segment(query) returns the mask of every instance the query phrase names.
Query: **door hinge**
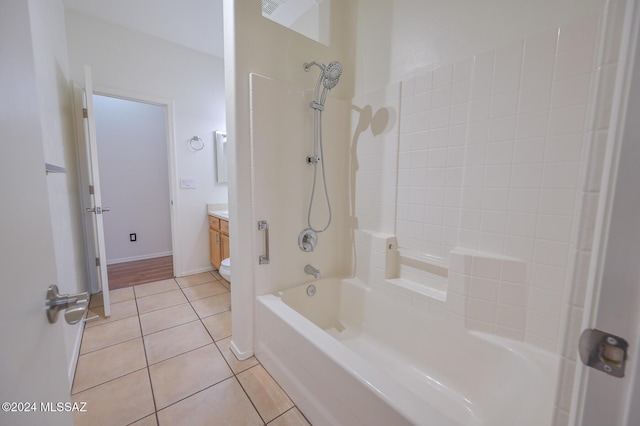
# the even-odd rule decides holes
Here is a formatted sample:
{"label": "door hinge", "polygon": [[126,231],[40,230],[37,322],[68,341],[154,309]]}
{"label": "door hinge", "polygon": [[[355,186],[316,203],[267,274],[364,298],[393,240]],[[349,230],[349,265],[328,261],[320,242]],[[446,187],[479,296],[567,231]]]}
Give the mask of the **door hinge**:
{"label": "door hinge", "polygon": [[82,113],[83,111],[83,118],[88,118],[88,112],[87,108],[83,108]]}
{"label": "door hinge", "polygon": [[89,185],[89,193],[90,195],[94,195],[95,194],[94,191],[94,187],[93,185]]}
{"label": "door hinge", "polygon": [[98,257],[95,258],[96,263],[96,267],[99,267],[101,265],[100,260],[100,258]]}
{"label": "door hinge", "polygon": [[625,339],[596,329],[585,329],[582,333],[579,339],[579,353],[581,360],[585,365],[604,372],[615,377],[624,377],[625,365],[627,359],[628,343]]}

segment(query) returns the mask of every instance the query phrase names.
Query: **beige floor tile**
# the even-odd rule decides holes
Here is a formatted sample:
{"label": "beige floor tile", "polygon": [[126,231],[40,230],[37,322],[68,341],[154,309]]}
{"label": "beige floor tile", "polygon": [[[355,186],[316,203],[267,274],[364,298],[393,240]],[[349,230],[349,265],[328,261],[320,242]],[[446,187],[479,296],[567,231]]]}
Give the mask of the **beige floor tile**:
{"label": "beige floor tile", "polygon": [[216,344],[222,354],[235,374],[236,374],[258,364],[257,359],[253,356],[245,360],[241,361],[237,359],[230,349],[229,345],[231,341],[231,337],[230,337],[217,341]]}
{"label": "beige floor tile", "polygon": [[188,300],[192,301],[219,294],[229,292],[223,285],[216,281],[192,286],[183,288],[183,292]]}
{"label": "beige floor tile", "polygon": [[130,426],[156,426],[158,425],[155,413],[131,424]]}
{"label": "beige floor tile", "polygon": [[148,363],[151,365],[192,350],[207,345],[213,341],[200,321],[194,321],[189,323],[178,326],[145,336],[144,340]]}
{"label": "beige floor tile", "polygon": [[201,319],[222,312],[230,310],[231,306],[230,293],[229,292],[201,299],[191,302],[192,306]]}
{"label": "beige floor tile", "polygon": [[137,306],[135,300],[126,300],[126,301],[115,303],[111,303],[111,314],[109,318],[104,317],[104,308],[102,305],[94,308],[90,308],[87,314],[87,319],[96,316],[99,317],[85,322],[85,327],[92,327],[103,324],[138,315]]}
{"label": "beige floor tile", "polygon": [[126,300],[130,300],[135,298],[133,287],[125,287],[127,288],[122,288],[109,291],[110,297],[110,303],[116,303],[121,302]]}
{"label": "beige floor tile", "polygon": [[139,338],[111,346],[79,356],[72,391],[73,394],[83,391],[108,381],[147,367],[146,359],[143,345],[142,338]]}
{"label": "beige floor tile", "polygon": [[155,294],[173,290],[178,290],[179,288],[174,278],[170,278],[172,279],[168,279],[149,283],[141,284],[133,286],[135,297],[138,298],[144,297]]}
{"label": "beige floor tile", "polygon": [[224,425],[245,426],[260,425],[264,424],[235,378],[231,378],[215,385],[158,412],[159,424],[163,426],[184,425],[194,426],[203,425]]}
{"label": "beige floor tile", "polygon": [[90,298],[89,308],[93,308],[103,306],[104,302],[103,301],[103,296],[101,291],[100,293],[92,294]]}
{"label": "beige floor tile", "polygon": [[220,274],[218,270],[214,270],[209,272],[215,279],[222,282],[223,281],[225,281],[226,282],[222,276]]}
{"label": "beige floor tile", "polygon": [[188,302],[181,290],[173,290],[171,291],[165,292],[144,297],[137,299],[138,309],[141,314]]}
{"label": "beige floor tile", "polygon": [[311,426],[310,424],[298,409],[294,407],[282,415],[270,422],[268,426]]}
{"label": "beige floor tile", "polygon": [[[132,287],[125,287],[127,288],[115,289],[110,291],[110,302],[111,304],[133,299],[134,299],[134,295]],[[103,306],[103,295],[101,291],[100,293],[92,294],[90,300],[90,308],[101,306]]]}
{"label": "beige floor tile", "polygon": [[231,311],[226,311],[221,313],[204,318],[202,321],[205,326],[214,340],[217,341],[231,336],[232,330],[232,326]]}
{"label": "beige floor tile", "polygon": [[188,302],[175,306],[153,311],[140,315],[140,319],[143,335],[147,335],[153,333],[179,325],[194,321],[199,318]]}
{"label": "beige floor tile", "polygon": [[149,378],[147,369],[143,369],[120,378],[111,381],[72,396],[73,402],[86,402],[86,412],[74,412],[74,426],[80,426],[86,425],[117,426],[126,425],[146,417],[154,412],[154,406]]}
{"label": "beige floor tile", "polygon": [[215,278],[208,272],[190,275],[183,277],[177,277],[176,280],[181,288],[188,287],[209,282],[215,281]]}
{"label": "beige floor tile", "polygon": [[244,371],[237,376],[242,386],[265,422],[269,422],[294,406],[294,405],[287,395],[282,389],[260,364]]}
{"label": "beige floor tile", "polygon": [[230,291],[230,283],[225,280],[226,279],[220,278],[219,281],[226,289]]}
{"label": "beige floor tile", "polygon": [[213,343],[151,366],[150,371],[152,385],[157,409],[161,409],[232,376],[232,372],[217,348]]}
{"label": "beige floor tile", "polygon": [[141,332],[138,317],[132,317],[115,321],[85,329],[83,335],[80,353],[81,355],[87,353],[116,344],[131,340],[141,336]]}

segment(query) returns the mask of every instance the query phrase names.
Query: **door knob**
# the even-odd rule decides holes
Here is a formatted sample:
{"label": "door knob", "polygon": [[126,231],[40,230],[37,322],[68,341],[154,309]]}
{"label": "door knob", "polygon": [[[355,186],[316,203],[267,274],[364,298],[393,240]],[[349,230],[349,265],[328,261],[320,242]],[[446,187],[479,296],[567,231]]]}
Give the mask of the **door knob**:
{"label": "door knob", "polygon": [[73,294],[68,294],[60,295],[56,285],[50,285],[47,291],[45,304],[47,316],[50,323],[55,323],[57,320],[59,312],[63,310],[65,311],[65,318],[68,324],[75,324],[80,321],[85,312],[88,308],[89,298],[88,292]]}

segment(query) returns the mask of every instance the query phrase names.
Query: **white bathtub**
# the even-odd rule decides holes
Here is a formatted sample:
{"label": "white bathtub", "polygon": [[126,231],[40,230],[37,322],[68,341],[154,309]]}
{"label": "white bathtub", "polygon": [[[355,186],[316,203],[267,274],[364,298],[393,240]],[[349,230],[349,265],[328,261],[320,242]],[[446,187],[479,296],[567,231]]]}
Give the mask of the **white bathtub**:
{"label": "white bathtub", "polygon": [[[522,343],[469,331],[437,314],[425,314],[410,306],[403,307],[383,289],[372,289],[355,279],[324,279],[305,284],[277,294],[258,296],[256,310],[256,354],[314,425],[431,425],[544,426],[551,425],[557,367],[556,357]],[[317,288],[314,296],[307,296],[307,288],[311,283]]]}

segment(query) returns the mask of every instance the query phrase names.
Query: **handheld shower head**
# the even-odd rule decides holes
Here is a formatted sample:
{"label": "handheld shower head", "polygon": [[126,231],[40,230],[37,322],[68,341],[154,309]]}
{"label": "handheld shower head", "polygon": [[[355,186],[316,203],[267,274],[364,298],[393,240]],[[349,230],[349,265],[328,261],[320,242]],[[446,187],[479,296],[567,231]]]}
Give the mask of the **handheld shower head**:
{"label": "handheld shower head", "polygon": [[333,61],[324,67],[323,71],[326,79],[339,79],[343,71],[341,63],[337,61]]}
{"label": "handheld shower head", "polygon": [[339,82],[339,79],[343,71],[341,63],[337,61],[332,61],[327,65],[314,61],[304,64],[304,69],[308,72],[312,66],[316,66],[321,69],[321,73],[319,77],[318,82],[317,88],[319,88],[321,82],[324,88],[330,90],[336,86]]}
{"label": "handheld shower head", "polygon": [[339,82],[339,79],[343,71],[341,63],[337,61],[333,61],[324,67],[323,72],[324,79],[323,80],[323,84],[325,88],[330,90],[336,86]]}

